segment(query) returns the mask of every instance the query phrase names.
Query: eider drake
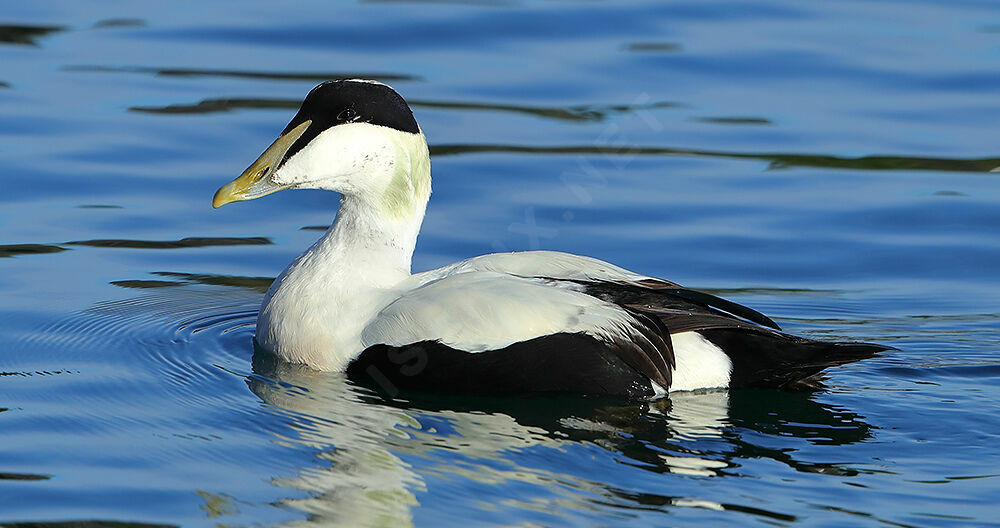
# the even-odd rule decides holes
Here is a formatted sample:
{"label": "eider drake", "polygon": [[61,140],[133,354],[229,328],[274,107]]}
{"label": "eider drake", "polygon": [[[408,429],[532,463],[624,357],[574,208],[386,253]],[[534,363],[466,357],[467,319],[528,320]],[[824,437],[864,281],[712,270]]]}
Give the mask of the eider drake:
{"label": "eider drake", "polygon": [[411,258],[431,191],[430,158],[426,140],[405,100],[388,85],[364,80],[325,82],[313,89],[279,137],[239,178],[217,190],[212,206],[256,198],[285,189],[324,189],[341,193],[340,205],[334,222],[325,235],[281,272],[264,297],[256,328],[256,345],[284,360],[322,370],[339,371],[387,390],[441,390],[499,394],[563,392],[643,398],[661,396],[670,391],[749,386],[792,387],[811,383],[828,367],[866,358],[888,348],[875,344],[815,341],[783,333],[772,320],[750,308],[658,278],[644,276],[593,258],[557,252],[535,251],[483,255],[423,273],[411,274]]}

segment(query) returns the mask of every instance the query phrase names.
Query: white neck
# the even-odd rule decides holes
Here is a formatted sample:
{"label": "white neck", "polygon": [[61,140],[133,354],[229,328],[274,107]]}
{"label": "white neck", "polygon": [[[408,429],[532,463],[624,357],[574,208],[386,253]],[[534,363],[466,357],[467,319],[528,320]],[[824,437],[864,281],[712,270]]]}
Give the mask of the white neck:
{"label": "white neck", "polygon": [[412,256],[430,193],[430,165],[421,134],[422,151],[414,156],[408,155],[386,166],[388,185],[378,192],[343,193],[335,222],[324,236],[288,266],[271,286],[264,298],[258,319],[256,339],[259,345],[287,361],[306,364],[322,370],[341,370],[361,349],[360,331],[392,297],[392,288],[410,276]]}
{"label": "white neck", "polygon": [[332,226],[299,260],[310,258],[314,259],[309,266],[327,270],[343,278],[352,278],[359,285],[377,288],[391,287],[410,275],[412,256],[426,207],[426,201],[411,213],[399,216],[387,213],[383,208],[358,198],[346,195],[341,198],[339,210]]}

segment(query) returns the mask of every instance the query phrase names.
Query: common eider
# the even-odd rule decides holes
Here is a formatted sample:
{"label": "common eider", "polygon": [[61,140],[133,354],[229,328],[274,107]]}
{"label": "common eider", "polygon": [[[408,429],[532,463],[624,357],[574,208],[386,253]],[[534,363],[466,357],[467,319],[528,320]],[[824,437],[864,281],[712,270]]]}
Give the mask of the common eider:
{"label": "common eider", "polygon": [[663,279],[641,275],[593,258],[552,251],[531,251],[484,255],[413,275],[410,262],[431,191],[430,160],[426,139],[403,98],[389,86],[365,79],[324,82],[313,89],[278,138],[239,178],[217,190],[212,206],[256,198],[285,189],[325,189],[341,194],[339,210],[331,228],[282,272],[264,296],[256,325],[256,345],[283,360],[327,371],[346,371],[348,375],[381,389],[506,394],[565,392],[633,398],[656,398],[673,391],[751,386],[790,387],[809,385],[828,367],[867,358],[890,347],[867,343],[819,341],[785,334],[771,319],[752,309]]}

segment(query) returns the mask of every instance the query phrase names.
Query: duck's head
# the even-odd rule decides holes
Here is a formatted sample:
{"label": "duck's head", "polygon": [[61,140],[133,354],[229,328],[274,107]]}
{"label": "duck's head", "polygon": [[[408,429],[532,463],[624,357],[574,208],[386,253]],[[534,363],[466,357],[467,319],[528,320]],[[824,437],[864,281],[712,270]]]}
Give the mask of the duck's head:
{"label": "duck's head", "polygon": [[384,209],[390,214],[405,214],[423,208],[430,193],[430,166],[426,141],[405,100],[389,86],[375,81],[359,80],[343,80],[322,83],[309,92],[297,113],[270,147],[236,179],[218,190],[213,198],[213,208],[235,201],[249,200],[289,188],[331,190]]}

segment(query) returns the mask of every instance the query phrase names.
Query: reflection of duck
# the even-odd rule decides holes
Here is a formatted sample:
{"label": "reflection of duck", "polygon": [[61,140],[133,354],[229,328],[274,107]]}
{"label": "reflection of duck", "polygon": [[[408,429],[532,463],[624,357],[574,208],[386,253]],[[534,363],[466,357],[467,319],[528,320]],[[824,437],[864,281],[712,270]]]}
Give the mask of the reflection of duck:
{"label": "reflection of duck", "polygon": [[[315,460],[273,483],[296,492],[282,504],[310,514],[310,524],[328,526],[411,525],[420,503],[433,509],[434,499],[486,485],[492,492],[487,515],[506,520],[508,512],[524,508],[542,508],[556,515],[588,501],[613,509],[710,508],[785,520],[787,516],[762,510],[756,500],[732,496],[724,503],[706,487],[694,485],[688,478],[759,478],[752,460],[774,461],[800,472],[851,475],[851,465],[826,463],[830,451],[801,450],[805,445],[845,445],[870,438],[870,426],[854,413],[818,403],[814,394],[756,390],[675,393],[670,400],[631,403],[573,396],[517,398],[493,398],[424,394],[408,401],[384,400],[346,380],[343,375],[323,373],[277,360],[264,350],[253,357],[254,376],[248,378],[250,389],[274,410],[287,415],[287,431],[277,431],[277,442],[311,453]],[[624,467],[613,477],[592,475],[594,464]],[[681,480],[653,479],[644,486],[638,472],[670,474]],[[597,445],[608,455],[593,455]],[[554,499],[552,489],[562,489]]]}
{"label": "reflection of duck", "polygon": [[[274,484],[306,495],[302,498],[282,499],[283,505],[309,513],[309,525],[338,526],[411,526],[422,496],[438,496],[482,484],[502,494],[513,490],[529,504],[545,504],[555,481],[568,490],[568,499],[614,494],[615,488],[588,477],[576,475],[562,464],[542,462],[557,458],[575,459],[595,445],[631,460],[630,469],[712,476],[715,469],[729,464],[688,451],[668,457],[660,446],[652,448],[632,435],[659,435],[655,441],[669,446],[672,438],[681,435],[719,438],[726,414],[726,393],[689,394],[674,404],[665,400],[644,404],[609,405],[598,398],[565,397],[551,398],[461,398],[429,395],[417,401],[384,400],[348,382],[343,375],[322,373],[278,360],[262,350],[253,357],[254,376],[249,378],[250,389],[267,404],[288,415],[288,433],[279,433],[280,442],[312,452],[318,463],[309,463],[293,476],[273,480]],[[489,510],[519,509],[517,502],[497,500]],[[670,411],[667,415],[645,412],[650,404]],[[680,497],[677,506],[688,506],[697,497]],[[545,508],[558,510],[567,506],[556,502]],[[524,458],[524,453],[542,454],[540,459]]]}
{"label": "reflection of duck", "polygon": [[294,414],[288,425],[294,431],[282,441],[299,445],[313,452],[320,463],[309,465],[293,477],[276,480],[274,484],[304,492],[307,497],[283,500],[286,505],[310,513],[310,525],[333,526],[413,526],[411,509],[418,505],[418,496],[427,490],[427,481],[438,475],[496,486],[511,481],[546,488],[560,476],[540,468],[529,471],[504,470],[509,454],[531,447],[558,449],[566,441],[550,437],[544,429],[521,425],[511,416],[503,413],[463,412],[445,409],[431,410],[391,406],[363,389],[352,385],[344,376],[318,372],[303,366],[283,362],[266,353],[255,353],[253,361],[254,377],[249,378],[250,389],[267,404]]}
{"label": "reflection of duck", "polygon": [[256,339],[261,346],[285,360],[324,370],[344,370],[375,382],[390,392],[399,388],[518,393],[558,391],[648,397],[675,390],[753,385],[788,386],[810,381],[827,367],[867,357],[886,348],[871,344],[818,342],[781,333],[773,321],[752,309],[660,279],[643,276],[589,257],[545,251],[485,255],[416,275],[410,273],[411,258],[430,192],[430,164],[426,141],[405,101],[388,86],[372,81],[353,80],[324,83],[312,90],[282,134],[241,177],[218,190],[212,205],[255,198],[290,187],[335,190],[343,195],[336,221],[326,234],[287,268],[268,290],[258,319]]}

